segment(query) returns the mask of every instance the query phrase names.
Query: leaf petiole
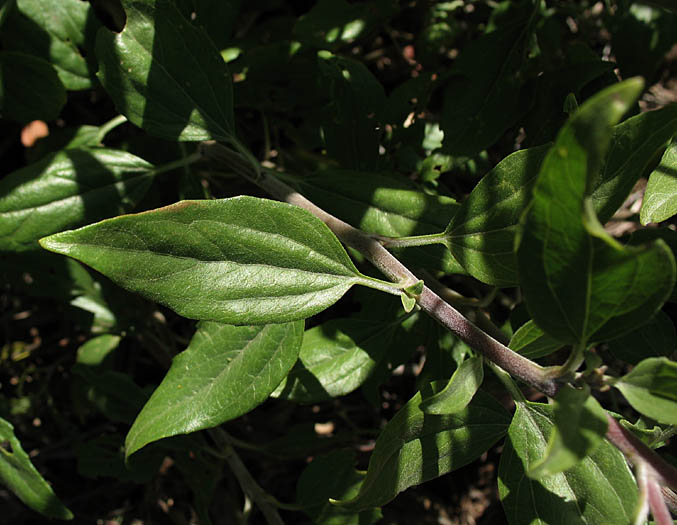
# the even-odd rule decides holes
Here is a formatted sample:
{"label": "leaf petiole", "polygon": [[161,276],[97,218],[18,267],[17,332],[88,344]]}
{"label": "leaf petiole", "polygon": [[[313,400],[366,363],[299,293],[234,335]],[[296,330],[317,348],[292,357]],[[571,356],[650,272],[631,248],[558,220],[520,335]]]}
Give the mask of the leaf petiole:
{"label": "leaf petiole", "polygon": [[400,248],[422,246],[436,244],[442,244],[446,246],[448,240],[443,232],[441,233],[413,236],[395,238],[382,236],[373,236],[377,241],[387,248]]}

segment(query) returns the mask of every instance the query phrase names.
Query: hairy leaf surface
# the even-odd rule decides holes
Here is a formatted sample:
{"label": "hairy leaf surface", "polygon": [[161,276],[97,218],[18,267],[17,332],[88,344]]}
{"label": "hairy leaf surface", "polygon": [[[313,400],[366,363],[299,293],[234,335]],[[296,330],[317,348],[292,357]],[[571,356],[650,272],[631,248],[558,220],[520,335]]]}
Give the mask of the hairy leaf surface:
{"label": "hairy leaf surface", "polygon": [[303,320],[290,323],[249,326],[234,326],[211,322],[201,322],[187,349],[175,357],[168,373],[135,420],[126,439],[126,454],[130,455],[152,441],[179,434],[184,434],[216,426],[250,411],[264,401],[286,375],[296,361],[303,336]]}
{"label": "hairy leaf surface", "polygon": [[118,217],[76,230],[65,232],[40,240],[44,248],[76,258],[99,271],[124,288],[166,305],[185,317],[234,324],[280,323],[309,317],[333,304],[354,284],[377,287],[397,293],[388,283],[365,277],[358,272],[338,240],[323,222],[306,211],[288,204],[246,196],[228,199],[205,201],[185,201],[152,211]]}
{"label": "hairy leaf surface", "polygon": [[142,159],[124,151],[99,148],[95,149],[74,149],[64,150],[14,172],[0,180],[0,250],[15,251],[38,249],[38,239],[56,232],[129,211],[134,207],[145,194],[153,180],[153,166]]}
{"label": "hairy leaf surface", "polygon": [[640,220],[643,225],[653,222],[661,222],[677,214],[677,142],[673,142],[665,152],[658,167],[650,175],[640,211]]}

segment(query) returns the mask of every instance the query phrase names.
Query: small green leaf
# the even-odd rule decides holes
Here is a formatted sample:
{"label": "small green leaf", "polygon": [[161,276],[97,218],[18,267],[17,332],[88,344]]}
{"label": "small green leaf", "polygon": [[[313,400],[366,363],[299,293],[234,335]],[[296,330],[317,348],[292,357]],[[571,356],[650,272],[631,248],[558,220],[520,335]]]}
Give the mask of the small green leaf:
{"label": "small green leaf", "polygon": [[637,486],[624,457],[619,450],[604,440],[593,453],[568,471],[536,480],[529,478],[526,474],[535,462],[542,458],[554,426],[552,406],[533,403],[518,403],[499,464],[498,481],[499,494],[509,525],[533,524],[602,525],[631,523],[637,496]]}
{"label": "small green leaf", "polygon": [[425,414],[442,415],[449,415],[454,414],[464,409],[471,401],[473,397],[478,390],[483,380],[483,362],[481,357],[472,357],[462,362],[454,372],[444,389],[421,403],[420,408]]}
{"label": "small green leaf", "polygon": [[509,286],[517,283],[517,266],[514,250],[515,237],[521,216],[529,201],[532,188],[550,144],[515,152],[504,159],[481,180],[461,206],[445,230],[448,248],[456,259],[462,264],[469,274],[483,282],[499,286]]}
{"label": "small green leaf", "polygon": [[591,176],[598,170],[611,137],[611,125],[623,115],[642,88],[642,79],[631,79],[604,90],[587,101],[560,132],[555,144],[545,160],[534,189],[533,200],[523,219],[523,232],[517,251],[518,263],[525,299],[534,321],[548,334],[567,343],[581,343],[604,340],[629,331],[647,321],[661,306],[673,288],[675,276],[675,263],[671,252],[663,242],[659,241],[640,247],[622,247],[604,231],[592,211],[592,202],[587,195]]}
{"label": "small green leaf", "polygon": [[97,35],[96,53],[100,66],[98,77],[120,112],[132,122],[152,135],[169,140],[194,141],[213,139],[228,142],[235,139],[231,76],[225,63],[204,30],[191,25],[168,0],[159,0],[155,2],[130,2],[126,4],[127,23],[123,31],[116,35],[102,28]]}
{"label": "small green leaf", "polygon": [[0,181],[0,250],[19,251],[38,249],[37,240],[47,235],[131,210],[145,194],[153,180],[153,166],[142,159],[123,151],[107,149],[70,149],[49,156],[33,164],[9,174]]}
{"label": "small green leaf", "polygon": [[381,517],[380,509],[374,508],[357,511],[345,510],[330,503],[329,499],[350,499],[357,495],[365,477],[366,473],[355,470],[354,465],[356,460],[354,451],[350,449],[340,449],[325,455],[317,457],[305,468],[298,481],[296,489],[298,503],[303,507],[304,512],[310,516],[314,523],[326,525],[368,525],[377,522]]}
{"label": "small green leaf", "polygon": [[405,293],[401,293],[400,296],[404,310],[407,313],[411,312],[416,305],[416,299],[413,297],[411,297]]}
{"label": "small green leaf", "polygon": [[624,336],[608,341],[608,349],[616,358],[621,359],[631,364],[637,364],[643,359],[651,357],[670,357],[677,346],[677,335],[674,323],[666,313],[660,311],[650,321]]}
{"label": "small green leaf", "polygon": [[531,320],[519,328],[513,335],[508,347],[517,352],[530,359],[534,359],[546,356],[551,354],[563,346],[563,343],[545,333]]}
{"label": "small green leaf", "polygon": [[55,519],[68,520],[73,518],[73,513],[60,502],[47,482],[34,467],[29,456],[23,449],[20,442],[15,435],[13,425],[0,417],[0,481],[28,506],[44,516]]}
{"label": "small green leaf", "polygon": [[66,101],[66,90],[53,67],[45,60],[23,53],[4,51],[0,51],[0,108],[3,118],[12,119],[24,124],[37,119],[48,121],[55,119],[59,114]]}
{"label": "small green leaf", "polygon": [[512,2],[510,12],[505,14],[498,28],[481,36],[464,47],[460,55],[454,62],[444,94],[444,105],[441,124],[444,135],[444,151],[454,155],[473,156],[494,143],[520,116],[528,108],[520,99],[524,82],[519,72],[525,60],[527,47],[540,10],[540,1]]}
{"label": "small green leaf", "polygon": [[596,213],[601,223],[606,223],[623,203],[640,177],[646,174],[647,167],[656,161],[656,156],[661,152],[672,136],[677,133],[677,104],[672,104],[658,110],[641,113],[626,120],[613,128],[608,149],[600,170],[596,173],[591,173],[591,195]]}
{"label": "small green leaf", "polygon": [[650,175],[640,211],[640,220],[643,225],[653,222],[661,222],[677,214],[677,142],[673,142],[666,150],[659,165]]}
{"label": "small green leaf", "polygon": [[450,415],[438,416],[423,413],[420,406],[423,400],[432,396],[441,384],[428,386],[414,396],[393,418],[386,426],[377,440],[370,461],[366,477],[357,496],[353,499],[336,502],[339,506],[347,510],[357,511],[383,505],[391,500],[400,492],[410,487],[438,477],[463,466],[476,459],[504,435],[510,420],[509,414],[489,395],[479,391],[463,411]]}
{"label": "small green leaf", "polygon": [[112,334],[104,334],[91,339],[78,348],[76,362],[88,366],[97,366],[101,364],[106,357],[111,352],[117,348],[121,340],[121,336]]}
{"label": "small green leaf", "polygon": [[553,417],[555,426],[549,438],[547,449],[543,458],[530,466],[527,475],[536,479],[553,475],[568,470],[593,453],[603,440],[608,427],[606,413],[595,399],[591,396],[589,387],[578,389],[565,385],[555,396],[553,406]]}
{"label": "small green leaf", "polygon": [[279,323],[306,318],[330,306],[355,284],[375,287],[397,295],[401,292],[394,285],[366,277],[358,272],[338,240],[323,222],[303,209],[288,204],[246,196],[207,201],[185,201],[152,211],[114,218],[76,230],[60,233],[41,240],[42,247],[80,260],[102,273],[124,288],[166,305],[185,317],[234,324],[254,324]]}
{"label": "small green leaf", "polygon": [[629,373],[621,378],[613,386],[621,391],[632,407],[641,413],[661,423],[677,425],[677,363],[666,358],[649,358],[642,361]]}
{"label": "small green leaf", "polygon": [[168,373],[135,420],[126,438],[126,455],[130,455],[147,444],[162,438],[214,427],[248,412],[267,399],[270,394],[291,369],[297,358],[303,335],[303,320],[292,323],[237,327],[219,323],[201,322],[187,350],[175,357]]}

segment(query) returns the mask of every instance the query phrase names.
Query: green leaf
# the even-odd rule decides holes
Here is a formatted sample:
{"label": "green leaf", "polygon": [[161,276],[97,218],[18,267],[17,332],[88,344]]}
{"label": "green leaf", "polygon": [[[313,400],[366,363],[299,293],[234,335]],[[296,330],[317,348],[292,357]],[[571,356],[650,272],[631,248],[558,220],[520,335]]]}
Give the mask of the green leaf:
{"label": "green leaf", "polygon": [[324,110],[324,117],[322,121],[322,129],[328,155],[338,161],[343,168],[373,171],[379,166],[379,125],[381,121],[386,98],[384,88],[364,64],[350,58],[333,55],[327,51],[319,52],[318,62],[321,81],[330,95],[329,105]]}
{"label": "green leaf", "polygon": [[593,190],[591,196],[595,210],[601,223],[606,223],[623,203],[640,177],[645,174],[647,169],[660,153],[677,130],[677,104],[673,104],[657,110],[641,113],[613,127],[609,147],[601,168],[597,173],[591,173]]}
{"label": "green leaf", "polygon": [[330,503],[328,499],[350,499],[358,494],[361,485],[365,477],[366,473],[355,470],[354,465],[356,460],[354,451],[350,449],[340,449],[325,455],[317,457],[305,468],[298,481],[296,489],[298,504],[304,508],[304,512],[316,523],[326,525],[367,525],[377,522],[381,517],[380,509],[372,508],[361,511],[355,511],[345,510]]}
{"label": "green leaf", "polygon": [[[320,207],[366,232],[391,237],[400,237],[438,233],[444,229],[459,208],[459,204],[450,197],[426,194],[409,181],[380,174],[342,170],[327,170],[298,181],[299,191]],[[465,273],[443,245],[396,249],[392,251],[405,263],[417,267],[435,268],[448,273]]]}
{"label": "green leaf", "polygon": [[357,496],[353,499],[337,502],[343,509],[356,511],[383,505],[391,500],[400,492],[410,487],[438,477],[457,469],[476,459],[503,436],[509,424],[510,416],[491,396],[479,391],[468,406],[462,411],[452,415],[439,416],[426,414],[420,408],[422,401],[432,396],[439,385],[431,384],[415,395],[393,418],[386,426],[377,440],[370,461],[366,477]]}
{"label": "green leaf", "polygon": [[104,334],[91,339],[78,348],[76,362],[88,366],[99,366],[109,354],[118,347],[122,336],[110,334]]}
{"label": "green leaf", "polygon": [[582,343],[615,337],[633,329],[651,318],[667,298],[674,285],[675,263],[671,252],[661,240],[639,247],[623,247],[606,233],[596,219],[587,192],[591,174],[597,173],[611,135],[611,125],[623,115],[642,88],[642,80],[631,79],[603,91],[586,101],[560,132],[556,142],[544,162],[534,189],[533,200],[523,219],[523,233],[517,250],[518,262],[524,296],[533,319],[544,332],[566,343]]}
{"label": "green leaf", "polygon": [[661,222],[677,214],[677,142],[673,142],[666,150],[659,165],[650,175],[640,211],[640,222],[645,225],[651,222]]}
{"label": "green leaf", "polygon": [[98,77],[120,112],[132,122],[152,135],[169,140],[194,141],[213,139],[227,142],[235,140],[231,76],[225,63],[204,30],[195,27],[182,17],[176,7],[168,0],[159,0],[152,4],[145,2],[130,2],[126,5],[127,23],[123,31],[116,35],[102,28],[97,35],[96,53],[100,66]]}
{"label": "green leaf", "polygon": [[632,364],[637,364],[643,359],[650,357],[670,357],[677,346],[677,334],[672,320],[663,311],[659,311],[650,321],[624,336],[608,341],[608,350],[617,358]]}
{"label": "green leaf", "polygon": [[499,495],[505,511],[508,523],[512,525],[537,525],[556,524],[579,525],[602,525],[630,523],[637,498],[637,487],[623,455],[610,443],[603,441],[593,454],[568,471],[538,480],[534,480],[526,476],[526,472],[542,457],[554,425],[552,406],[533,403],[518,403],[499,465],[498,480]]}
{"label": "green leaf", "polygon": [[425,414],[442,415],[449,415],[454,414],[464,409],[468,405],[479,388],[483,380],[483,360],[479,357],[473,357],[463,361],[459,367],[455,370],[451,378],[444,389],[421,403],[420,408]]}
{"label": "green leaf", "polygon": [[[663,227],[648,228],[637,230],[632,233],[628,242],[629,245],[640,245],[657,239],[661,239],[667,244],[677,261],[677,231],[675,231],[666,226]],[[668,301],[675,302],[677,303],[677,286],[674,286],[672,292]]]}
{"label": "green leaf", "polygon": [[534,359],[546,356],[551,354],[563,346],[563,343],[545,333],[531,320],[520,327],[513,335],[508,347],[517,352],[530,359]]}
{"label": "green leaf", "polygon": [[401,320],[387,321],[353,318],[331,320],[305,331],[299,355],[299,361],[274,392],[273,396],[302,403],[313,403],[324,401],[350,393],[363,384],[374,370],[382,361],[387,351],[402,339],[402,335],[398,328]]}
{"label": "green leaf", "polygon": [[555,426],[550,435],[546,452],[543,458],[530,466],[527,475],[533,478],[540,478],[550,476],[568,470],[576,465],[587,456],[592,454],[601,443],[608,428],[606,413],[595,399],[591,396],[589,387],[578,389],[565,385],[555,396],[553,406],[553,418]]}
{"label": "green leaf", "polygon": [[355,283],[375,287],[399,295],[399,291],[387,283],[366,277],[358,272],[338,240],[323,222],[303,209],[288,204],[246,196],[228,199],[205,201],[185,201],[152,211],[114,218],[76,230],[60,233],[41,240],[42,247],[81,260],[125,288],[165,305],[186,317],[234,324],[280,323],[309,317],[333,304]]}
{"label": "green leaf", "polygon": [[47,61],[27,54],[7,51],[0,51],[0,108],[3,118],[12,119],[24,124],[37,119],[48,121],[55,119],[59,114],[66,101],[66,91],[55,70]]}
{"label": "green leaf", "polygon": [[661,423],[677,425],[677,363],[666,358],[649,358],[642,361],[629,373],[614,383],[614,387],[621,391],[632,407],[641,413]]}
{"label": "green leaf", "polygon": [[540,9],[540,1],[517,2],[497,29],[481,36],[464,47],[459,57],[455,59],[445,91],[441,126],[444,133],[444,150],[454,155],[473,156],[494,143],[521,115],[528,108],[520,101],[523,81],[520,70],[524,63],[529,40]]}
{"label": "green leaf", "polygon": [[0,250],[19,251],[38,249],[37,241],[43,236],[131,210],[145,194],[153,180],[153,166],[140,158],[123,151],[104,149],[73,149],[60,152],[12,173],[0,180]]}
{"label": "green leaf", "polygon": [[517,264],[514,252],[515,237],[521,216],[529,201],[532,189],[544,158],[550,146],[545,145],[515,152],[504,159],[481,180],[463,203],[446,228],[445,233],[448,248],[454,256],[472,276],[486,283],[501,286],[509,286],[517,283]]}
{"label": "green leaf", "polygon": [[366,27],[365,18],[368,13],[366,6],[359,4],[350,4],[343,0],[319,0],[307,13],[299,17],[294,26],[294,34],[301,43],[321,49],[334,49],[357,38]]}
{"label": "green leaf", "polygon": [[135,420],[126,438],[126,455],[130,455],[147,444],[165,437],[189,433],[212,427],[245,414],[263,402],[288,373],[297,358],[303,335],[303,320],[290,323],[240,327],[210,322],[201,322],[187,349],[175,357],[168,373]]}
{"label": "green leaf", "polygon": [[27,53],[46,60],[54,67],[60,79],[68,90],[81,90],[91,88],[93,75],[85,58],[79,48],[86,50],[86,33],[94,33],[100,25],[93,13],[91,5],[77,0],[65,0],[55,3],[48,0],[17,0],[18,14],[13,17],[2,35],[5,48]]}
{"label": "green leaf", "polygon": [[23,449],[20,442],[15,435],[13,425],[0,417],[0,481],[28,506],[44,516],[55,519],[68,520],[73,518],[73,513],[60,502],[47,482],[34,467],[29,456]]}

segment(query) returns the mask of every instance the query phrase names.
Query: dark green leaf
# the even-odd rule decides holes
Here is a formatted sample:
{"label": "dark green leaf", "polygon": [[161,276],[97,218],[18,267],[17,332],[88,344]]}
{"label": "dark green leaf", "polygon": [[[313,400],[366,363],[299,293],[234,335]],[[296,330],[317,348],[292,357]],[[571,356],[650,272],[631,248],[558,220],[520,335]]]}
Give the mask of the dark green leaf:
{"label": "dark green leaf", "polygon": [[306,318],[334,304],[352,285],[359,284],[397,293],[388,283],[363,276],[356,269],[338,240],[322,221],[298,207],[283,203],[246,196],[208,201],[186,201],[144,213],[122,216],[72,231],[56,234],[40,241],[49,250],[71,256],[93,267],[124,288],[166,305],[185,317],[234,324],[254,324],[277,323]]}
{"label": "dark green leaf", "polygon": [[7,51],[0,51],[0,111],[3,117],[25,123],[38,119],[48,121],[55,119],[59,114],[66,101],[66,91],[55,70],[47,61],[27,54]]}
{"label": "dark green leaf", "polygon": [[56,496],[48,483],[35,468],[31,462],[29,455],[23,449],[19,441],[15,435],[13,425],[0,417],[0,481],[27,505],[44,516],[55,519],[68,520],[73,518],[71,511],[63,505]]}
{"label": "dark green leaf", "polygon": [[379,126],[382,121],[382,116],[385,99],[385,93],[383,87],[365,65],[350,58],[332,55],[328,52],[320,52],[319,71],[330,97],[329,105],[325,108],[322,128],[328,155],[337,160],[343,168],[375,171],[379,163]]}
{"label": "dark green leaf", "polygon": [[[460,206],[450,197],[429,195],[423,192],[412,183],[384,175],[342,170],[326,170],[310,178],[301,179],[298,184],[300,191],[317,205],[357,227],[367,232],[390,237],[399,237],[437,233],[445,228]],[[434,268],[447,273],[464,273],[463,269],[442,245],[406,248],[393,250],[403,261],[416,267]]]}
{"label": "dark green leaf", "polygon": [[661,222],[677,214],[677,142],[673,142],[665,152],[659,165],[650,175],[640,211],[640,220],[643,225],[653,222]]}
{"label": "dark green leaf", "polygon": [[17,0],[18,13],[11,21],[2,36],[3,42],[8,49],[24,52],[46,60],[54,67],[67,90],[79,90],[91,88],[93,75],[80,49],[85,47],[85,32],[95,31],[99,25],[92,13],[92,7],[87,3],[76,0],[65,0],[55,3],[48,0]]}
{"label": "dark green leaf", "polygon": [[551,406],[533,403],[519,403],[508,433],[509,437],[501,456],[498,481],[499,493],[508,521],[511,525],[537,524],[602,525],[630,523],[637,498],[637,487],[623,455],[610,443],[603,441],[596,451],[570,470],[537,480],[527,477],[526,472],[542,457],[554,425]]}
{"label": "dark green leaf", "polygon": [[504,19],[498,28],[481,36],[466,46],[454,63],[444,95],[445,102],[442,115],[441,127],[444,132],[444,150],[455,155],[473,156],[494,143],[520,116],[527,109],[520,101],[523,81],[520,72],[524,62],[530,36],[540,9],[540,2],[536,1],[514,2],[514,7]]}
{"label": "dark green leaf", "polygon": [[484,282],[499,286],[509,286],[517,283],[517,265],[514,253],[514,244],[520,218],[529,201],[532,188],[544,158],[549,149],[549,144],[516,152],[507,157],[485,176],[469,195],[446,228],[445,233],[449,250],[471,275]]}
{"label": "dark green leaf", "polygon": [[162,438],[214,427],[248,412],[264,401],[291,369],[297,358],[303,335],[303,320],[292,323],[240,327],[210,322],[201,323],[188,348],[173,359],[170,370],[134,422],[126,440],[126,455],[130,455],[147,444]]}
{"label": "dark green leaf", "polygon": [[421,403],[420,408],[425,414],[442,415],[449,415],[454,414],[464,409],[468,405],[479,388],[483,380],[483,360],[479,357],[472,357],[462,362],[460,366],[457,368],[446,386],[439,392]]}
{"label": "dark green leaf", "polygon": [[294,34],[301,43],[321,49],[332,49],[353,40],[359,36],[366,26],[365,19],[367,12],[366,6],[361,4],[350,4],[343,0],[319,0],[310,11],[300,17],[294,27]]}
{"label": "dark green leaf", "polygon": [[177,7],[186,19],[191,21],[194,25],[202,27],[206,32],[219,50],[224,49],[233,39],[233,32],[238,24],[238,15],[240,11],[243,0],[224,0],[217,2],[210,0],[176,0]]}
{"label": "dark green leaf", "polygon": [[441,416],[425,414],[420,407],[422,400],[429,398],[435,393],[434,389],[443,385],[428,386],[414,396],[393,418],[386,426],[377,440],[370,461],[366,477],[356,498],[337,503],[343,508],[355,511],[383,505],[407,488],[438,477],[454,470],[476,459],[504,435],[510,420],[509,414],[489,395],[479,391],[466,409],[453,415]]}
{"label": "dark green leaf", "polygon": [[530,359],[534,359],[548,355],[554,352],[563,346],[562,342],[544,333],[534,322],[530,320],[519,328],[513,335],[508,346],[512,349]]}
{"label": "dark green leaf", "polygon": [[677,334],[673,323],[669,316],[660,310],[650,321],[637,329],[623,336],[607,342],[609,351],[617,358],[635,365],[643,359],[650,357],[669,357],[673,352],[677,344]]}
{"label": "dark green leaf", "polygon": [[641,413],[661,423],[677,425],[677,363],[666,358],[649,358],[642,361],[629,373],[618,380],[613,386],[621,391],[632,407]]}
{"label": "dark green leaf", "polygon": [[640,247],[623,247],[608,235],[597,222],[587,191],[590,174],[597,173],[611,135],[611,125],[623,115],[642,88],[642,80],[632,79],[601,92],[587,101],[561,131],[555,144],[545,160],[534,189],[533,200],[523,220],[524,226],[517,253],[519,269],[525,298],[534,321],[548,334],[566,343],[582,343],[615,337],[644,323],[659,309],[673,288],[675,276],[675,263],[671,252],[663,242],[659,241]]}
{"label": "dark green leaf", "polygon": [[[629,245],[641,245],[657,239],[661,239],[667,244],[677,261],[677,232],[667,227],[659,227],[657,228],[649,228],[637,230],[632,233],[628,242]],[[670,297],[667,301],[677,302],[677,286],[674,286]]]}
{"label": "dark green leaf", "polygon": [[153,135],[170,140],[193,141],[212,139],[228,142],[234,140],[234,132],[231,76],[224,61],[204,31],[191,25],[168,0],[159,0],[152,4],[145,2],[130,2],[126,7],[127,23],[122,33],[114,34],[104,29],[100,30],[97,39],[96,52],[100,67],[98,76],[119,111],[133,123]]}
{"label": "dark green leaf", "polygon": [[677,104],[673,104],[657,110],[642,113],[614,126],[606,156],[599,171],[590,173],[593,205],[601,223],[606,223],[622,204],[638,180],[660,153],[670,139],[677,131]]}
{"label": "dark green leaf", "polygon": [[307,514],[312,518],[314,523],[326,525],[368,525],[377,521],[382,517],[379,509],[375,508],[366,509],[362,511],[350,511],[330,504],[329,499],[350,499],[357,495],[366,474],[355,470],[354,465],[356,459],[354,450],[342,449],[317,457],[305,468],[297,483],[297,500]]}
{"label": "dark green leaf", "polygon": [[547,477],[570,469],[582,461],[586,456],[591,455],[604,439],[608,426],[606,413],[595,399],[591,396],[589,387],[577,389],[565,384],[559,391],[554,399],[553,408],[553,421],[555,426],[550,435],[547,448],[544,457],[530,466],[527,473],[529,477],[536,478]]}
{"label": "dark green leaf", "polygon": [[37,240],[43,236],[131,210],[144,195],[151,184],[154,174],[152,165],[137,157],[123,151],[104,149],[73,149],[60,152],[12,173],[0,180],[0,250],[12,251],[38,249]]}

